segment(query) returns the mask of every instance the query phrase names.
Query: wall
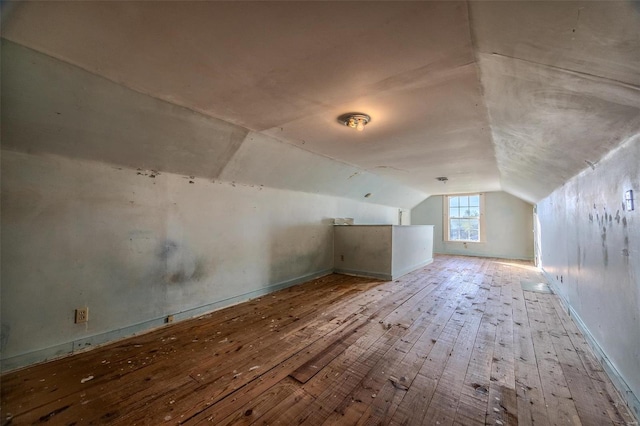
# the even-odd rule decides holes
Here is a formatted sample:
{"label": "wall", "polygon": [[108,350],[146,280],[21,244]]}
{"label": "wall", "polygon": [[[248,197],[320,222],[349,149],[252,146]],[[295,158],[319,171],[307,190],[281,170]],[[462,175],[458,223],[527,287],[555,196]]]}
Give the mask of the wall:
{"label": "wall", "polygon": [[335,226],[334,231],[334,271],[336,272],[386,280],[393,280],[433,262],[433,226],[425,225],[398,226],[390,225],[359,225],[355,226]]}
{"label": "wall", "polygon": [[[570,312],[582,329],[637,416],[640,412],[640,321],[640,206],[637,198],[640,194],[640,137],[636,136],[598,162],[593,169],[589,168],[569,181],[539,203],[537,209],[541,239],[542,265],[550,281],[569,308]],[[635,192],[635,211],[626,211],[623,202],[624,192],[631,189]]]}
{"label": "wall", "polygon": [[433,226],[416,225],[410,226],[392,226],[392,238],[393,242],[392,257],[392,279],[395,279],[415,270],[423,267],[433,262]]}
{"label": "wall", "polygon": [[[167,315],[178,314],[177,319],[191,316],[330,272],[333,266],[333,217],[354,217],[357,223],[397,223],[398,209],[329,196],[226,183],[168,173],[146,171],[51,155],[33,155],[4,150],[2,154],[2,351],[4,369],[65,353],[162,324]],[[90,321],[86,325],[73,323],[74,308],[89,306]]]}
{"label": "wall", "polygon": [[386,280],[392,279],[392,226],[336,226],[334,230],[334,265],[336,272],[351,274],[360,276],[373,277]]}
{"label": "wall", "polygon": [[[162,325],[167,314],[181,320],[323,274],[333,269],[332,217],[353,217],[357,223],[398,223],[398,208],[409,208],[425,198],[426,194],[368,172],[312,153],[238,126],[130,89],[65,62],[2,39],[2,105],[1,320],[0,351],[4,370],[32,363]],[[74,308],[89,306],[89,324],[73,324]]]}
{"label": "wall", "polygon": [[443,196],[432,196],[413,208],[411,212],[412,224],[434,224],[434,253],[532,260],[534,255],[533,230],[533,206],[505,192],[486,192],[485,197],[485,230],[486,242],[474,243],[448,242],[443,240]]}

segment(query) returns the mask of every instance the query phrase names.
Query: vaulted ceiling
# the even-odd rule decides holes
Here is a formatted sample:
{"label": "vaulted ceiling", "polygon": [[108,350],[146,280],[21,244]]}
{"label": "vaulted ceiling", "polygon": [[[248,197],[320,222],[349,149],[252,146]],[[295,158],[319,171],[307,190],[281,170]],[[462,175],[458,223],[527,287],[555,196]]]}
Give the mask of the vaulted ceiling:
{"label": "vaulted ceiling", "polygon": [[[256,136],[275,139],[351,166],[425,194],[504,190],[534,203],[586,167],[594,167],[607,152],[640,132],[640,2],[484,2],[28,2],[12,5],[3,18],[3,38],[103,77],[119,85],[247,130]],[[363,133],[338,124],[338,115],[359,110],[373,117]],[[435,179],[441,175],[450,179],[445,185]]]}

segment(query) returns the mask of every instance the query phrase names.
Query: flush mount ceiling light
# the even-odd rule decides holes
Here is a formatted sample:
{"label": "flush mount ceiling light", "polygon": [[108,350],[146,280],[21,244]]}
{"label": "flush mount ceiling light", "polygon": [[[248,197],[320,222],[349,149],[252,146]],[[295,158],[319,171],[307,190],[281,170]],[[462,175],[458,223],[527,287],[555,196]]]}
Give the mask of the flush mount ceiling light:
{"label": "flush mount ceiling light", "polygon": [[369,115],[361,113],[348,113],[342,115],[338,117],[338,121],[344,125],[355,129],[359,131],[363,131],[366,124],[367,124],[371,121],[371,117]]}
{"label": "flush mount ceiling light", "polygon": [[448,178],[446,177],[438,177],[435,179],[441,182],[446,183],[448,180]]}

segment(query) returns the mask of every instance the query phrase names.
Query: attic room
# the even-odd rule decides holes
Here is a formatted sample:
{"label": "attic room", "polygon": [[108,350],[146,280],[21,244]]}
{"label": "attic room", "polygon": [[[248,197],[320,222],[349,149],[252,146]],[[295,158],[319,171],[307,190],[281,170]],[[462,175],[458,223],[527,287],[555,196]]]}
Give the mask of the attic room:
{"label": "attic room", "polygon": [[[8,2],[2,2],[1,125],[0,424],[426,424],[571,424],[576,425],[637,424],[640,412],[640,1],[208,2]],[[339,232],[368,229],[372,235],[428,232],[416,264],[397,275],[350,274],[345,264],[359,252],[375,271],[381,266],[371,239],[339,249]]]}

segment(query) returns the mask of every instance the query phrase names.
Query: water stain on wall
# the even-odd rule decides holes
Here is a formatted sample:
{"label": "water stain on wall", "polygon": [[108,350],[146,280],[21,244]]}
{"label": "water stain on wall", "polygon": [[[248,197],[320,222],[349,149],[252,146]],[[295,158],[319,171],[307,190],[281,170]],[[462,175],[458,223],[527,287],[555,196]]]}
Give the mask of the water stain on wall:
{"label": "water stain on wall", "polygon": [[608,249],[606,243],[607,234],[606,233],[606,227],[603,226],[601,236],[602,243],[603,257],[604,266],[607,267],[609,258],[608,255]]}
{"label": "water stain on wall", "polygon": [[624,230],[624,247],[622,250],[623,259],[625,264],[629,264],[629,238],[626,227]]}
{"label": "water stain on wall", "polygon": [[205,263],[200,259],[196,259],[195,266],[193,270],[181,269],[177,271],[167,274],[167,281],[174,284],[178,284],[195,281],[199,281],[203,279],[207,274]]}
{"label": "water stain on wall", "polygon": [[161,245],[157,253],[158,258],[162,261],[163,269],[160,275],[164,277],[164,281],[171,284],[181,284],[201,280],[207,276],[207,265],[204,259],[195,256],[189,248],[173,240],[165,240]]}
{"label": "water stain on wall", "polygon": [[170,257],[175,254],[175,253],[178,249],[178,244],[175,242],[170,240],[166,240],[162,245],[158,253],[159,258],[162,260],[166,260]]}
{"label": "water stain on wall", "polygon": [[578,244],[577,249],[577,263],[578,269],[580,272],[581,266],[581,248]]}
{"label": "water stain on wall", "polygon": [[[617,210],[615,217],[611,214],[607,214],[605,206],[603,217],[596,213],[596,220],[601,230],[600,234],[604,267],[607,267],[609,260],[607,242],[607,227],[610,227],[614,225],[613,221],[615,220],[616,224],[622,224],[624,239],[624,246],[621,251],[625,263],[628,264],[630,255],[629,249],[628,222],[626,216],[620,216],[620,210]],[[581,269],[580,258],[580,254],[581,250],[578,246],[578,269]],[[594,216],[589,212],[589,222],[593,222]],[[623,203],[623,211],[625,207]],[[583,258],[585,253],[583,251]]]}

